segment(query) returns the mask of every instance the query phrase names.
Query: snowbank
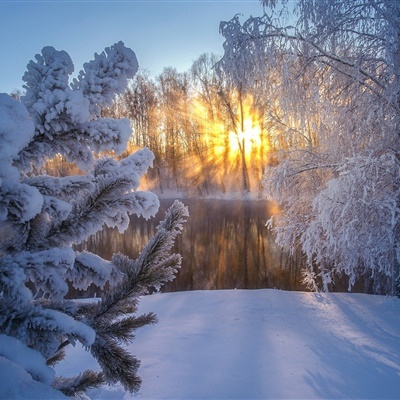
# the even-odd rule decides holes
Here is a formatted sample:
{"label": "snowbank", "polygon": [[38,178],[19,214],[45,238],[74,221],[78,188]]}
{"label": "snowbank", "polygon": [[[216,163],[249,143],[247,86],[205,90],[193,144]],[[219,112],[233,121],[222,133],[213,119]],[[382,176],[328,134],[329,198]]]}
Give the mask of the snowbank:
{"label": "snowbank", "polygon": [[[142,362],[139,373],[144,381],[137,399],[232,399],[379,398],[386,399],[399,397],[400,377],[400,299],[380,296],[342,293],[322,294],[266,290],[197,291],[150,295],[142,298],[140,312],[157,312],[159,320],[157,325],[140,329],[130,349]],[[95,368],[95,364],[88,353],[80,348],[73,348],[64,362],[59,365],[58,373],[68,376],[89,367]],[[93,399],[130,399],[135,397],[116,387],[100,389],[87,394]]]}

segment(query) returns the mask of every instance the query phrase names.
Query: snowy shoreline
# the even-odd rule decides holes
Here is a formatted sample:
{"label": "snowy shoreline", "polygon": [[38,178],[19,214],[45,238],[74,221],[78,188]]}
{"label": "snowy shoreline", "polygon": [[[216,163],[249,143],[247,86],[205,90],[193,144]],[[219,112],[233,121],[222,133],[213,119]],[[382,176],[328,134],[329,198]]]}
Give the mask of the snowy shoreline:
{"label": "snowy shoreline", "polygon": [[231,200],[240,201],[238,200],[247,201],[269,201],[264,193],[260,191],[254,192],[245,193],[237,192],[217,193],[213,193],[208,195],[197,195],[190,193],[179,191],[170,190],[161,192],[161,191],[155,189],[151,189],[139,188],[139,190],[148,190],[157,195],[160,200],[167,200],[174,199],[183,200],[187,199],[216,200]]}
{"label": "snowy shoreline", "polygon": [[[385,296],[345,293],[333,293],[323,294],[262,289],[258,290],[225,290],[180,292],[150,295],[141,298],[139,313],[155,312],[159,320],[158,324],[140,329],[129,348],[141,361],[139,372],[143,382],[136,399],[247,399],[364,398],[398,398],[400,379],[400,299]],[[96,368],[96,364],[88,352],[76,347],[70,349],[67,357],[57,368],[57,373],[68,376],[86,368]],[[132,399],[136,397],[124,392],[120,386],[102,388],[88,393],[91,399]]]}

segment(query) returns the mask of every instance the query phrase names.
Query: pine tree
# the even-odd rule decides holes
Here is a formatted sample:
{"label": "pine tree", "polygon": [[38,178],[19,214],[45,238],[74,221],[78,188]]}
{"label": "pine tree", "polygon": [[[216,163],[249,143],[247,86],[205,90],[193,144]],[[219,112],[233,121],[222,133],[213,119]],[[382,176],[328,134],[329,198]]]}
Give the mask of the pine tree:
{"label": "pine tree", "polygon": [[[181,262],[180,254],[168,254],[189,213],[182,203],[176,201],[167,212],[165,220],[160,223],[155,234],[135,261],[118,253],[109,261],[89,252],[77,252],[72,248],[106,225],[123,231],[128,227],[130,214],[151,218],[158,211],[159,202],[155,194],[138,190],[140,178],[152,164],[154,156],[147,147],[118,161],[110,156],[93,157],[100,152],[111,149],[118,155],[124,151],[131,134],[129,119],[101,118],[101,109],[111,105],[116,95],[122,93],[139,68],[134,52],[118,42],[93,58],[73,81],[68,82],[74,68],[68,53],[46,46],[34,61],[30,61],[24,76],[25,94],[18,100],[0,93],[0,257],[0,359],[16,364],[31,375],[32,379],[70,396],[85,392],[88,388],[120,382],[127,391],[134,392],[141,386],[137,372],[140,362],[125,350],[124,345],[132,340],[136,328],[157,322],[154,314],[136,315],[139,298],[151,288],[159,289],[165,282],[172,280]],[[79,341],[98,361],[101,372],[85,371],[73,378],[56,377],[52,367],[65,356],[65,347]],[[78,165],[85,174],[59,177],[39,174],[42,164],[57,153]],[[92,283],[102,287],[104,293],[98,303],[81,305],[65,298],[69,285],[84,290]],[[36,360],[32,365],[26,359]],[[18,352],[9,351],[18,348]]]}

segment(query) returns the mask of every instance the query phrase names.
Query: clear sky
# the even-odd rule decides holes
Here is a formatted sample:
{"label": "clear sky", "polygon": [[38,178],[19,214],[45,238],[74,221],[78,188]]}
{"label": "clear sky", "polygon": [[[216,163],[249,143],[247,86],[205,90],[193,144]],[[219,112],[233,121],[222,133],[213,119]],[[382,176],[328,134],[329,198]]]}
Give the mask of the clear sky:
{"label": "clear sky", "polygon": [[14,90],[22,88],[22,78],[28,62],[46,46],[50,45],[59,50],[67,50],[75,66],[75,73],[79,72],[84,62],[91,60],[95,52],[99,53],[109,46],[121,40],[136,53],[140,67],[147,70],[154,76],[158,75],[164,67],[173,66],[179,71],[186,71],[202,53],[214,53],[222,55],[223,38],[219,33],[219,23],[230,19],[236,14],[243,14],[243,20],[251,16],[261,16],[263,9],[259,0],[135,0],[115,1],[53,0],[0,0],[0,92],[9,93]]}

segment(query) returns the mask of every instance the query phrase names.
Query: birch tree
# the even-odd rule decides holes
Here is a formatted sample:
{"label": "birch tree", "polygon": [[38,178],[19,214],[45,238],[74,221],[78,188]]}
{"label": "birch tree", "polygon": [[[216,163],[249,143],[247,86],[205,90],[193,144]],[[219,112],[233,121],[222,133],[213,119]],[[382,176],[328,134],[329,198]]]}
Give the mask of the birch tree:
{"label": "birch tree", "polygon": [[[279,147],[264,177],[264,184],[268,194],[280,204],[281,212],[270,221],[276,232],[278,243],[292,251],[300,246],[306,255],[308,267],[303,277],[312,289],[334,289],[335,278],[347,276],[349,291],[359,279],[372,279],[374,292],[395,293],[399,274],[400,247],[399,242],[399,188],[400,54],[400,4],[393,0],[299,0],[290,16],[292,2],[267,0],[263,3],[270,13],[241,22],[238,17],[221,24],[221,31],[226,40],[224,45],[225,53],[218,67],[228,73],[233,84],[264,94],[268,126],[272,129]],[[282,15],[289,15],[287,26],[283,23]]]}

